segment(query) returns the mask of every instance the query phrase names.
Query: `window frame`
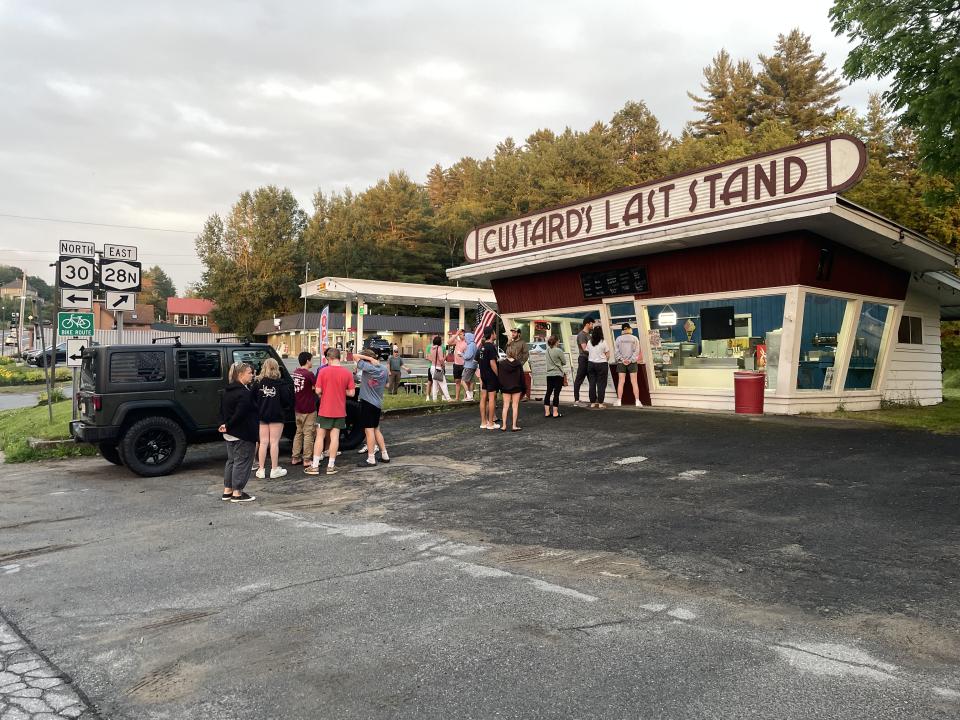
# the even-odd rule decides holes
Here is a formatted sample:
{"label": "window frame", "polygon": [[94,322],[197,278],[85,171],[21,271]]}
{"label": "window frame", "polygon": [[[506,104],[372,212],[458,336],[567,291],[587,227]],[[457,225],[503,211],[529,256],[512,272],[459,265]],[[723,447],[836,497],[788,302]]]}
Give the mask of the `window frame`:
{"label": "window frame", "polygon": [[[923,316],[909,311],[904,311],[901,315],[897,330],[897,345],[903,349],[914,350],[921,350],[925,344],[923,337]],[[917,321],[919,328],[919,341],[915,342],[912,339],[913,335],[912,326],[909,331],[910,340],[904,341],[900,340],[900,329],[904,321],[910,321],[911,326],[913,319]]]}

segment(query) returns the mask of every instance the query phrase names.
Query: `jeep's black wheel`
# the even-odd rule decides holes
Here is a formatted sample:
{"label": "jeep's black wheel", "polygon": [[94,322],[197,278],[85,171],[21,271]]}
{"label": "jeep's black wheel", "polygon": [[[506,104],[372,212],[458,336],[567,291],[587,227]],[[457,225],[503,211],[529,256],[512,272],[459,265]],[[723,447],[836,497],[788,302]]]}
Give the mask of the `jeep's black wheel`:
{"label": "jeep's black wheel", "polygon": [[98,445],[99,452],[104,459],[115,465],[123,465],[123,462],[116,444],[104,442]]}
{"label": "jeep's black wheel", "polygon": [[359,402],[348,398],[347,407],[346,428],[340,431],[339,446],[340,450],[352,450],[359,447],[364,439],[364,432],[359,423]]}
{"label": "jeep's black wheel", "polygon": [[186,451],[187,444],[185,435],[179,424],[167,417],[150,417],[139,420],[125,431],[120,443],[120,452],[124,464],[135,473],[144,477],[155,477],[171,474],[181,463]]}

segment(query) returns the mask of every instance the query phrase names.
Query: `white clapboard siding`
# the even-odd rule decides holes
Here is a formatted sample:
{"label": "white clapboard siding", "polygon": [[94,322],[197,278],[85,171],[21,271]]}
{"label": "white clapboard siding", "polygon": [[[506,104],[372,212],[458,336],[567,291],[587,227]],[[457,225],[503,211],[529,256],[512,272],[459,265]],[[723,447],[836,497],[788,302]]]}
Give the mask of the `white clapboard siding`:
{"label": "white clapboard siding", "polygon": [[897,328],[893,328],[894,344],[883,390],[884,399],[894,402],[915,403],[930,405],[942,402],[942,378],[939,307],[937,301],[911,289],[906,298],[903,315],[922,317],[923,345],[896,344]]}
{"label": "white clapboard siding", "polygon": [[152,340],[158,338],[168,338],[179,335],[181,344],[201,344],[212,343],[221,337],[235,337],[229,334],[222,334],[173,331],[143,330],[124,330],[122,334],[122,344],[119,337],[120,333],[116,330],[95,330],[93,340],[102,345],[114,345],[118,344],[131,345],[146,345],[151,344]]}

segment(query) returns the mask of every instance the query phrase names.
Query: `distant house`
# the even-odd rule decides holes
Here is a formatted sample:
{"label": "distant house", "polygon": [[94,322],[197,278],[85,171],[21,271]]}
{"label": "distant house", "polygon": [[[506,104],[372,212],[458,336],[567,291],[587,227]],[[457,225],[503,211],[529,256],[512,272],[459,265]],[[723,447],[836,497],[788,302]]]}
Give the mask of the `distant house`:
{"label": "distant house", "polygon": [[[149,304],[136,304],[134,311],[127,311],[123,313],[124,329],[129,330],[149,330],[156,319],[155,305]],[[93,304],[94,322],[94,330],[112,330],[116,328],[116,313],[108,309],[103,301],[95,300]]]}
{"label": "distant house", "polygon": [[[23,284],[22,279],[14,279],[0,287],[0,299],[19,298],[22,292]],[[33,298],[38,297],[38,292],[28,284],[26,294],[28,298]]]}
{"label": "distant house", "polygon": [[212,317],[212,313],[216,306],[213,301],[197,298],[167,298],[167,324],[180,328],[208,328],[213,332],[219,331]]}

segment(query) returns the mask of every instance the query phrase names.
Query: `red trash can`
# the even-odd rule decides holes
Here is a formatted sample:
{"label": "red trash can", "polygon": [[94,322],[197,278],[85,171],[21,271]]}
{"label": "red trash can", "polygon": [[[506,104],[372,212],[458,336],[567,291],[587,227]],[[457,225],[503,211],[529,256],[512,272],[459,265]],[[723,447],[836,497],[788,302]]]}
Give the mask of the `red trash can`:
{"label": "red trash can", "polygon": [[739,414],[764,414],[764,393],[766,381],[766,376],[764,372],[744,371],[737,371],[734,373],[735,379],[735,412]]}

